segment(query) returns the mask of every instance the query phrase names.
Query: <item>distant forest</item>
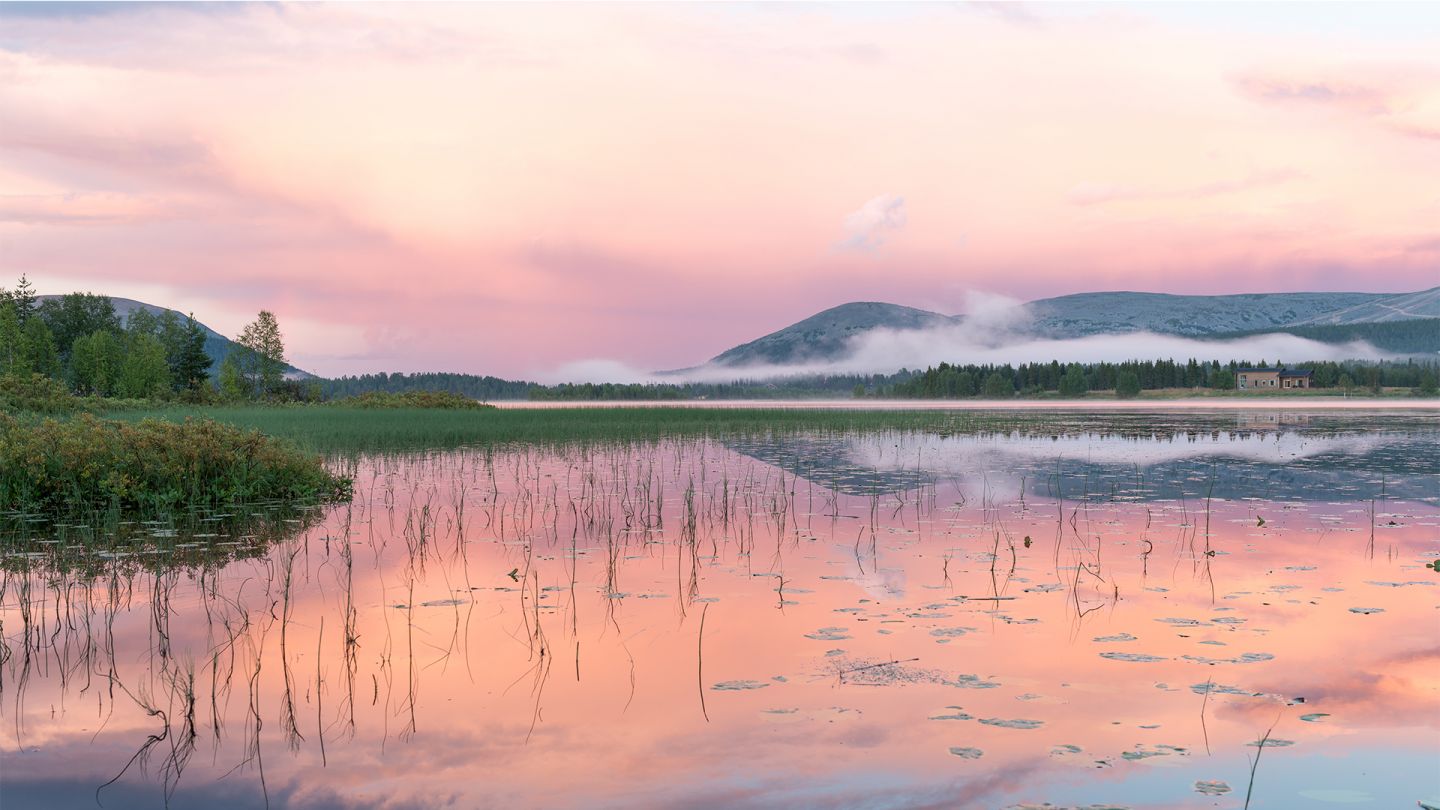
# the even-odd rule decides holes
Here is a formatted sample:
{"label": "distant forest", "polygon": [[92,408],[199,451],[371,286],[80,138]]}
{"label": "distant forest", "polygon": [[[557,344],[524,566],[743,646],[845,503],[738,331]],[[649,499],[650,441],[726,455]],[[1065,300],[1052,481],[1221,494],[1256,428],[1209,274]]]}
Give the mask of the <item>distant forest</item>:
{"label": "distant forest", "polygon": [[[483,376],[444,373],[372,374],[321,381],[322,391],[327,400],[373,391],[399,392],[427,390],[447,391],[483,400],[577,401],[791,399],[853,397],[934,399],[1076,396],[1093,391],[1114,391],[1121,396],[1134,396],[1143,390],[1172,389],[1234,389],[1236,368],[1268,366],[1266,361],[1192,361],[1182,362],[1169,360],[1079,364],[1043,363],[1012,365],[953,365],[946,363],[920,371],[902,370],[894,374],[811,376],[725,383],[662,383],[640,384],[594,383],[548,385]],[[1431,396],[1436,392],[1436,363],[1411,360],[1404,362],[1316,362],[1295,364],[1292,368],[1313,370],[1313,386],[1351,391],[1408,388]]]}
{"label": "distant forest", "polygon": [[1325,343],[1337,344],[1364,341],[1383,351],[1400,354],[1434,354],[1440,351],[1440,319],[1431,318],[1386,322],[1334,325],[1314,325],[1279,327],[1206,336],[1206,340],[1225,340],[1281,332]]}
{"label": "distant forest", "polygon": [[409,391],[446,391],[483,400],[565,400],[770,399],[850,396],[857,385],[878,389],[908,380],[913,373],[903,371],[893,375],[856,375],[797,377],[771,381],[740,381],[720,384],[704,383],[648,384],[594,383],[543,385],[534,382],[505,380],[498,377],[448,373],[382,373],[343,377],[320,381],[322,393],[327,400],[374,391],[397,393]]}
{"label": "distant forest", "polygon": [[443,391],[462,395],[481,400],[523,400],[528,398],[530,389],[537,384],[531,382],[506,380],[497,377],[452,373],[382,373],[377,373],[320,380],[321,393],[325,399],[336,399],[371,392],[403,393],[413,391]]}

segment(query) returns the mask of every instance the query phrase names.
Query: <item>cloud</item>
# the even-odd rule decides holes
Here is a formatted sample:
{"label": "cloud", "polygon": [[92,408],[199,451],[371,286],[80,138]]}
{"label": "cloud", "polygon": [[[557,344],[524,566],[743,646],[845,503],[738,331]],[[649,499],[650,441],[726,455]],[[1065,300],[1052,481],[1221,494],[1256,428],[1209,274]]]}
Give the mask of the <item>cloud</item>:
{"label": "cloud", "polygon": [[1206,340],[1145,332],[1095,335],[1071,339],[1034,338],[1019,331],[1020,321],[1014,311],[1002,316],[998,310],[986,317],[928,329],[908,330],[874,329],[851,339],[848,352],[838,359],[808,363],[736,367],[709,365],[663,374],[645,373],[618,361],[592,360],[569,364],[541,379],[558,382],[723,383],[736,381],[851,374],[890,374],[902,369],[919,370],[945,362],[957,364],[1087,363],[1161,360],[1282,361],[1288,364],[1311,361],[1378,360],[1389,356],[1365,342],[1329,344],[1278,332],[1230,340]]}
{"label": "cloud", "polygon": [[1243,96],[1260,103],[1293,107],[1305,107],[1330,110],[1353,119],[1369,122],[1393,134],[1424,140],[1440,140],[1440,120],[1436,120],[1435,70],[1417,67],[1396,75],[1363,70],[1355,71],[1369,77],[1358,81],[1317,78],[1297,79],[1253,73],[1233,77],[1232,83]]}
{"label": "cloud", "polygon": [[1043,21],[1026,3],[1016,0],[1005,2],[988,2],[984,0],[972,0],[963,4],[963,8],[989,15],[1006,23],[1020,27],[1029,28],[1038,28],[1043,26]]}
{"label": "cloud", "polygon": [[151,198],[131,195],[99,192],[71,192],[60,194],[20,194],[0,195],[0,223],[45,224],[100,224],[137,223],[179,217],[185,214],[183,206]]}
{"label": "cloud", "polygon": [[1066,197],[1070,203],[1083,206],[1103,204],[1118,201],[1199,199],[1281,184],[1303,176],[1300,172],[1290,169],[1279,169],[1254,172],[1242,178],[1231,180],[1220,180],[1192,186],[1167,188],[1159,187],[1139,187],[1107,184],[1085,183],[1075,186]]}
{"label": "cloud", "polygon": [[870,251],[882,246],[886,233],[903,229],[907,222],[905,198],[891,194],[883,194],[868,201],[857,210],[846,216],[843,224],[847,237],[838,244],[840,250]]}
{"label": "cloud", "polygon": [[1243,95],[1260,102],[1288,104],[1310,104],[1341,108],[1354,112],[1374,114],[1387,112],[1390,104],[1387,92],[1376,87],[1357,84],[1319,80],[1290,80],[1251,74],[1234,79],[1235,85]]}

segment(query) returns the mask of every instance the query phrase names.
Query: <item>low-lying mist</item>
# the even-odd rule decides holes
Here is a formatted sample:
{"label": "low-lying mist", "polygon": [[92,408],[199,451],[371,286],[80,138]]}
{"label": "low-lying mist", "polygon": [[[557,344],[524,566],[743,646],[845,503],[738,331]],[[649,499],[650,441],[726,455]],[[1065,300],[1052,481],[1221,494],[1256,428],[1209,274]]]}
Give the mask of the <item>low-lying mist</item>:
{"label": "low-lying mist", "polygon": [[877,328],[857,335],[848,342],[844,356],[798,363],[733,366],[712,363],[671,372],[644,371],[616,360],[594,359],[567,364],[541,378],[549,383],[725,383],[744,380],[859,374],[890,374],[903,369],[920,370],[946,362],[958,365],[974,364],[1081,363],[1167,360],[1238,361],[1294,364],[1309,361],[1380,360],[1390,356],[1365,342],[1326,343],[1284,333],[1272,333],[1225,340],[1209,340],[1148,332],[1113,333],[1062,339],[1035,336],[1027,331],[1029,322],[1024,305],[995,295],[978,299],[972,296],[969,315],[950,324],[923,329],[904,330]]}

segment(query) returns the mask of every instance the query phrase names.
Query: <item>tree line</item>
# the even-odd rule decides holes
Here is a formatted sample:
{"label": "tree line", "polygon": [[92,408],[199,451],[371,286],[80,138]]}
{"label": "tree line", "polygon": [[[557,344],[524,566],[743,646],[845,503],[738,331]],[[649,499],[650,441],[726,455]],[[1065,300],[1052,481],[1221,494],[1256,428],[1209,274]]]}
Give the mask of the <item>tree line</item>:
{"label": "tree line", "polygon": [[40,299],[29,280],[23,276],[13,291],[0,286],[0,379],[15,381],[51,381],[75,396],[178,400],[193,402],[233,401],[296,397],[297,391],[286,382],[283,338],[273,314],[263,310],[235,341],[237,349],[229,353],[213,378],[210,370],[214,364],[206,349],[207,331],[192,317],[165,310],[157,315],[144,307],[134,308],[123,320],[109,297],[85,292]]}
{"label": "tree line", "polygon": [[[1167,360],[1060,364],[1056,361],[1018,365],[953,365],[943,362],[901,382],[871,390],[856,390],[854,395],[926,399],[980,397],[988,399],[1037,396],[1053,393],[1069,397],[1083,396],[1091,391],[1113,391],[1120,397],[1134,397],[1144,390],[1171,389],[1199,389],[1232,390],[1236,388],[1236,371],[1241,368],[1281,368],[1281,363],[1270,364],[1263,360],[1201,361],[1192,358],[1186,362]],[[1404,362],[1323,361],[1299,363],[1285,368],[1312,371],[1311,386],[1318,388],[1337,388],[1350,392],[1362,389],[1378,394],[1383,388],[1409,388],[1424,396],[1436,394],[1436,365],[1411,359]]]}

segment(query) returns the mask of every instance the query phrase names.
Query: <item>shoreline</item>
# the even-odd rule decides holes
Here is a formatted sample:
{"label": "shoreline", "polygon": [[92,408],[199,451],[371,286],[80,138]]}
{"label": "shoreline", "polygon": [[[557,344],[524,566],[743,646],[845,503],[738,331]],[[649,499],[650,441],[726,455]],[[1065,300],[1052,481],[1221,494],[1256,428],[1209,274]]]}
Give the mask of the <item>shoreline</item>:
{"label": "shoreline", "polygon": [[672,400],[496,401],[488,403],[505,410],[560,410],[564,409],[665,408],[756,410],[916,411],[1166,411],[1207,411],[1283,410],[1302,411],[1433,411],[1440,415],[1440,398],[1406,400],[1378,398],[1312,397],[1297,398],[1269,397],[1255,399],[1195,397],[1189,398],[1145,400],[831,400]]}

